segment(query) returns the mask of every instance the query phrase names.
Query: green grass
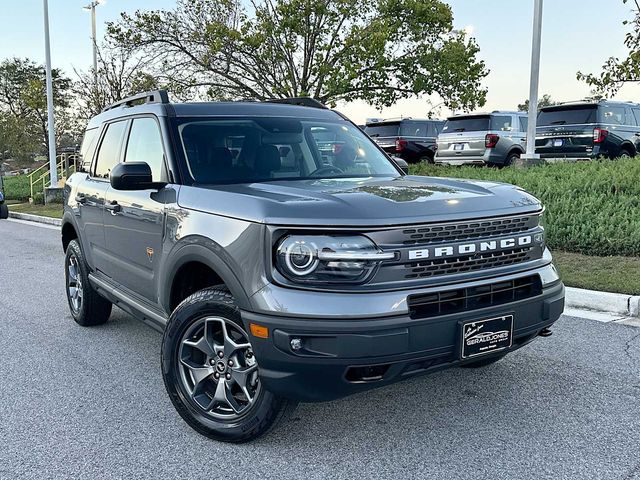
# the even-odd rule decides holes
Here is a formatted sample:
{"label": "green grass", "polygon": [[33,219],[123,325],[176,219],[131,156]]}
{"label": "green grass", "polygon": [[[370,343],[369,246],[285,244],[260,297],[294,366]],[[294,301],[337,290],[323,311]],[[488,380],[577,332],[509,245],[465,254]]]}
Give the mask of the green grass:
{"label": "green grass", "polygon": [[3,177],[5,198],[8,200],[12,200],[27,201],[30,196],[30,189],[29,180],[27,175],[20,175],[13,177]]}
{"label": "green grass", "polygon": [[10,211],[21,213],[31,214],[38,215],[55,218],[62,218],[63,210],[63,206],[60,204],[38,205],[27,203],[23,203],[19,204],[14,204],[9,206]]}
{"label": "green grass", "polygon": [[554,249],[604,257],[612,255],[627,256],[640,256],[640,157],[626,160],[552,164],[524,169],[507,168],[449,167],[424,164],[411,166],[411,174],[475,179],[504,182],[518,185],[540,199],[546,207],[544,222],[546,229],[547,243]]}
{"label": "green grass", "polygon": [[619,256],[603,257],[596,257],[561,251],[553,251],[554,262],[560,273],[562,279],[567,286],[596,290],[636,295],[640,295],[640,258]]}

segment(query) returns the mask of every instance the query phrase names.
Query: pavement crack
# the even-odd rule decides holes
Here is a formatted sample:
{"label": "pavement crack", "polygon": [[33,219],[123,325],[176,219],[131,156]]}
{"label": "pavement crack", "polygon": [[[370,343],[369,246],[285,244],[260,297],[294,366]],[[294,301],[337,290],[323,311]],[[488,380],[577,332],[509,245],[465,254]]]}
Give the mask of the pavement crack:
{"label": "pavement crack", "polygon": [[640,337],[640,333],[637,333],[627,340],[625,343],[624,351],[626,356],[630,359],[634,360],[634,356],[631,351],[631,345],[634,341]]}

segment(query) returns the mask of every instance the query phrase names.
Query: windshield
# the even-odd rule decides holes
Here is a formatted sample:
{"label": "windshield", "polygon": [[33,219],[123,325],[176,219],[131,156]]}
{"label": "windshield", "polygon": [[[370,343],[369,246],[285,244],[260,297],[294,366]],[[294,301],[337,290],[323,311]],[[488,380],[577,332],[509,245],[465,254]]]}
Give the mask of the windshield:
{"label": "windshield", "polygon": [[348,122],[319,120],[301,120],[281,117],[238,119],[184,119],[177,125],[189,173],[196,182],[205,184],[258,182],[276,179],[283,180],[399,176],[399,172],[384,153],[380,151],[362,131]]}
{"label": "windshield", "polygon": [[378,137],[396,137],[399,135],[399,131],[400,125],[398,121],[397,123],[374,124],[366,126],[365,131],[369,136],[373,138]]}
{"label": "windshield", "polygon": [[564,125],[567,124],[581,124],[596,123],[596,107],[584,107],[570,108],[543,110],[539,112],[537,119],[538,126]]}
{"label": "windshield", "polygon": [[489,130],[490,122],[490,116],[484,116],[482,117],[461,117],[448,119],[442,129],[442,133],[450,133],[472,131],[485,131]]}

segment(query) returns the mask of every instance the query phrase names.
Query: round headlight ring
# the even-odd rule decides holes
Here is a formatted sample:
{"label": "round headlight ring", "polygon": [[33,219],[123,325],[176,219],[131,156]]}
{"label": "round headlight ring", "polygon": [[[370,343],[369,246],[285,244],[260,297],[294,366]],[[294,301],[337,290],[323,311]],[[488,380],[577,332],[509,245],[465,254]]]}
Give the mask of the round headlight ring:
{"label": "round headlight ring", "polygon": [[285,263],[290,273],[299,276],[304,276],[313,272],[317,267],[319,263],[319,259],[317,257],[315,248],[304,242],[296,241],[287,247],[285,254]]}

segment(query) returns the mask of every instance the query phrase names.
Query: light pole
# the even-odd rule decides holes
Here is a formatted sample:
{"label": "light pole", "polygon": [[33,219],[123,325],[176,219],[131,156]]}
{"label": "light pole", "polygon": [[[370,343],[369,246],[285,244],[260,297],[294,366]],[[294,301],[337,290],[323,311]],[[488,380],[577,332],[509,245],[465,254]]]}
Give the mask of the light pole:
{"label": "light pole", "polygon": [[98,5],[105,3],[105,0],[94,0],[84,7],[83,8],[84,10],[91,11],[92,42],[93,56],[93,63],[94,81],[97,87],[97,49],[96,26],[96,15],[95,10]]}
{"label": "light pole", "polygon": [[534,0],[534,9],[533,28],[532,43],[529,102],[526,153],[523,157],[526,161],[533,163],[540,158],[535,152],[535,141],[537,121],[539,72],[540,60],[541,31],[542,27],[542,16],[543,0]]}
{"label": "light pole", "polygon": [[43,0],[44,18],[45,52],[46,91],[48,115],[48,142],[50,173],[50,179],[51,187],[55,188],[58,182],[57,173],[55,135],[54,112],[51,62],[50,51],[49,28],[48,0]]}

